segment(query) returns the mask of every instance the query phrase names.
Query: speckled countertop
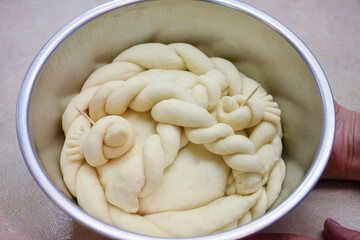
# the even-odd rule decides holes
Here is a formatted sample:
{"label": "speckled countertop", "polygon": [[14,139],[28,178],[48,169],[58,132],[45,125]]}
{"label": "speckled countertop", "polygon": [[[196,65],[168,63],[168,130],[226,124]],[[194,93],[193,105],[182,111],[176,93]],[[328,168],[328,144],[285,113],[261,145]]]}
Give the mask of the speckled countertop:
{"label": "speckled countertop", "polygon": [[[26,167],[17,143],[15,124],[15,114],[17,94],[26,71],[37,52],[54,33],[73,18],[90,9],[105,2],[104,0],[81,0],[73,1],[39,0],[35,1],[18,0],[14,1],[0,1],[0,116],[0,239],[107,239],[88,230],[75,222],[58,208],[48,199],[35,182]],[[296,33],[307,45],[318,59],[328,77],[335,99],[352,110],[360,111],[360,0],[303,0],[272,0],[245,0],[243,1],[266,12],[284,24]],[[283,218],[269,227],[264,231],[296,233],[322,239],[322,226],[325,219],[331,217],[348,227],[360,230],[360,183],[344,181],[320,181],[314,189],[299,206]]]}

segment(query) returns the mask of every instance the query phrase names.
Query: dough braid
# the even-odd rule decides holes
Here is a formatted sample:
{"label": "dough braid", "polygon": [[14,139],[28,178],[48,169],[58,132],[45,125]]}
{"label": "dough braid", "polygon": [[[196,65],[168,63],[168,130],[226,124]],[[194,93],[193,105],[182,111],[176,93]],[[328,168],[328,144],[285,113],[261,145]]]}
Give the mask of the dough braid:
{"label": "dough braid", "polygon": [[[82,208],[94,216],[106,222],[127,230],[150,235],[168,237],[190,237],[225,231],[247,223],[263,215],[272,206],[280,192],[285,173],[285,164],[281,158],[282,146],[282,131],[280,121],[281,112],[276,102],[260,87],[250,99],[246,98],[256,86],[256,82],[239,72],[231,62],[221,58],[210,58],[194,46],[183,43],[166,44],[150,43],[133,46],[116,57],[113,62],[98,69],[87,79],[80,93],[71,100],[63,115],[63,129],[66,135],[60,163],[65,183]],[[218,178],[222,193],[201,200],[199,206],[194,200],[191,206],[198,207],[173,211],[157,212],[144,209],[151,200],[151,196],[162,194],[158,189],[167,188],[164,178],[168,171],[172,178],[181,167],[174,165],[178,159],[192,151],[195,145],[202,145],[215,158],[220,155],[225,164],[214,161],[206,164],[219,164],[223,172]],[[93,126],[76,110],[74,106],[87,113],[96,122]],[[185,153],[179,152],[183,147]],[[206,173],[199,174],[205,177]]]}

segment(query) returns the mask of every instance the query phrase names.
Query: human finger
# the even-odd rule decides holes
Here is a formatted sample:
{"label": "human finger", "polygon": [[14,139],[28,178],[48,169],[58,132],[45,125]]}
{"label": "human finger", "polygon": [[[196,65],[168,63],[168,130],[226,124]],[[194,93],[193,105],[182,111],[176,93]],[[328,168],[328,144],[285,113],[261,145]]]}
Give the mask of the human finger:
{"label": "human finger", "polygon": [[331,155],[328,163],[324,172],[322,176],[323,179],[331,179],[354,180],[360,180],[360,133],[360,113],[350,110],[340,105],[335,102],[336,114],[336,129],[334,143]]}
{"label": "human finger", "polygon": [[324,223],[324,234],[328,240],[359,240],[360,238],[360,232],[346,228],[342,226],[337,222],[330,218],[327,218],[325,222]]}

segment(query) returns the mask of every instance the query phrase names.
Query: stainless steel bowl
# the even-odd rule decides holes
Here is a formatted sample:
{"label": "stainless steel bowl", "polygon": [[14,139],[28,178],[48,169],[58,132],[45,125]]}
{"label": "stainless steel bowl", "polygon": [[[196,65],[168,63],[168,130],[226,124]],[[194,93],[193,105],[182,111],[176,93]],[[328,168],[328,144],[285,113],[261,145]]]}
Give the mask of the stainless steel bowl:
{"label": "stainless steel bowl", "polygon": [[197,239],[233,239],[248,236],[268,226],[286,214],[302,201],[315,185],[324,169],[331,151],[334,136],[335,118],[332,94],[325,75],[316,59],[300,39],[282,24],[266,14],[252,7],[234,0],[218,0],[196,1],[191,0],[153,1],[126,0],[107,3],[85,13],[75,19],[64,27],[49,40],[36,56],[25,77],[19,94],[17,110],[17,129],[20,146],[27,165],[38,184],[52,201],[61,209],[83,225],[97,232],[112,238],[135,239],[156,239],[151,237],[128,232],[106,224],[92,217],[79,208],[65,187],[59,167],[59,157],[64,138],[61,129],[61,116],[67,103],[72,95],[78,92],[84,81],[99,64],[110,62],[117,54],[130,46],[145,42],[187,42],[195,45],[211,56],[225,57],[235,63],[239,70],[260,82],[265,89],[274,96],[282,111],[282,116],[284,152],[283,156],[287,165],[287,173],[282,191],[276,203],[268,213],[255,221],[233,230],[214,235],[201,237]]}

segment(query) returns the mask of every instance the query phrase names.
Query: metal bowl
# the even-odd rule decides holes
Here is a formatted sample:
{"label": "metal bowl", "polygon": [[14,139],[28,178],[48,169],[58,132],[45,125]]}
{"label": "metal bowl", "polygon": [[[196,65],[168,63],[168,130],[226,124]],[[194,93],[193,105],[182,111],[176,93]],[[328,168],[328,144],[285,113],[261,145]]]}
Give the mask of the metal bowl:
{"label": "metal bowl", "polygon": [[136,234],[108,225],[94,218],[80,209],[65,187],[59,167],[59,157],[64,138],[61,128],[61,116],[70,98],[79,91],[84,81],[99,64],[108,63],[123,50],[135,44],[146,42],[186,42],[197,46],[208,55],[221,57],[231,60],[240,71],[260,82],[279,104],[282,111],[282,118],[284,151],[283,156],[287,165],[287,173],[280,196],[274,206],[262,217],[237,229],[209,236],[198,237],[198,239],[233,239],[248,236],[270,225],[293,209],[312,189],[321,175],[327,163],[333,143],[335,126],[335,114],[332,94],[325,75],[316,59],[302,41],[286,27],[268,15],[252,7],[234,0],[219,0],[196,1],[192,0],[154,1],[143,1],[127,0],[107,3],[91,10],[78,17],[65,26],[48,41],[35,58],[28,71],[23,82],[18,99],[17,114],[17,132],[20,145],[25,161],[35,180],[51,200],[61,209],[80,223],[94,231],[112,238],[133,239],[156,239],[153,237]]}

